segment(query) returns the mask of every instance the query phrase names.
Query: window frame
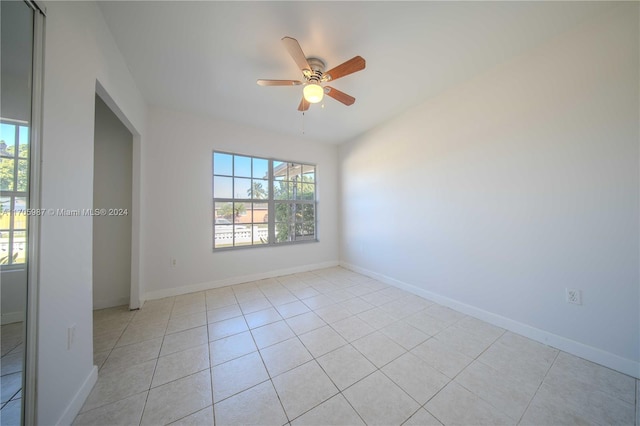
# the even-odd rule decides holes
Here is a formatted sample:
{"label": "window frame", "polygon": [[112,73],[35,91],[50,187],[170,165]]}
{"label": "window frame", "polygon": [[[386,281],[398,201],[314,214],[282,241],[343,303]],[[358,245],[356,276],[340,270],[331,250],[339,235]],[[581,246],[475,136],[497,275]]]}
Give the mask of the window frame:
{"label": "window frame", "polygon": [[[24,208],[29,209],[30,162],[29,160],[31,149],[31,141],[30,134],[31,130],[28,122],[2,117],[0,117],[0,125],[10,125],[14,127],[14,156],[3,155],[0,151],[0,159],[13,160],[12,190],[8,190],[0,189],[0,198],[9,198],[8,214],[9,216],[9,228],[0,228],[0,234],[6,232],[9,234],[7,250],[7,264],[0,264],[0,270],[20,270],[25,268],[27,264],[28,238],[28,218],[26,210],[16,210],[16,199],[24,198]],[[14,242],[15,234],[19,232],[24,232],[24,246],[23,250],[25,254],[23,262],[14,263]],[[21,128],[27,128],[27,145],[28,149],[26,157],[20,156]],[[24,191],[19,190],[19,183],[21,175],[20,170],[20,161],[26,161],[27,167],[25,174],[26,181]],[[24,219],[24,227],[16,228],[16,217],[21,214]],[[7,144],[7,148],[11,147]]]}
{"label": "window frame", "polygon": [[[211,174],[212,182],[212,248],[213,252],[250,248],[283,246],[319,242],[318,235],[318,214],[317,189],[318,185],[317,172],[317,164],[307,162],[283,160],[277,158],[251,155],[235,152],[213,150],[211,158],[212,170]],[[235,227],[233,231],[233,240],[231,246],[216,247],[216,203],[233,203],[239,202],[251,205],[252,213],[253,214],[255,204],[267,204],[267,219],[268,238],[267,243],[255,244],[253,234],[251,244],[236,245],[235,236]],[[274,188],[276,181],[274,174],[274,163],[295,164],[302,166],[313,167],[313,200],[300,200],[290,199],[276,200]],[[296,237],[294,232],[292,240],[278,242],[276,232],[276,208],[277,204],[304,204],[313,206],[313,235]],[[253,159],[266,160],[268,164],[267,184],[268,188],[266,199],[255,198],[252,191],[251,198],[235,198],[234,191],[235,179],[245,177],[236,175],[235,160],[236,156],[252,158],[252,173],[251,180],[262,179],[253,176]],[[215,176],[233,179],[231,197],[216,197],[215,188]],[[232,155],[232,166],[231,175],[225,174],[216,174],[215,165],[215,154]],[[295,218],[289,221],[290,230],[295,228]],[[255,217],[252,217],[250,225],[255,226]],[[235,225],[235,219],[232,225]]]}

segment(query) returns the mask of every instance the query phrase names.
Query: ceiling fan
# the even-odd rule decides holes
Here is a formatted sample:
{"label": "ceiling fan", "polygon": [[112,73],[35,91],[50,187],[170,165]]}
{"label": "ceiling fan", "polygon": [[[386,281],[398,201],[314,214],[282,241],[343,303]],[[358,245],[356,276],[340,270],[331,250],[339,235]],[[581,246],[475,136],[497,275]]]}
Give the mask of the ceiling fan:
{"label": "ceiling fan", "polygon": [[321,84],[329,82],[364,69],[366,64],[365,60],[361,57],[357,56],[325,72],[325,64],[322,60],[312,57],[307,58],[301,48],[297,40],[290,37],[283,37],[282,41],[290,54],[303,73],[304,81],[294,80],[275,80],[261,79],[257,80],[257,84],[263,86],[285,86],[300,85],[304,84],[303,96],[298,108],[299,112],[308,110],[311,103],[319,103],[323,98],[324,94],[348,106],[355,102],[355,98],[330,86],[321,86]]}

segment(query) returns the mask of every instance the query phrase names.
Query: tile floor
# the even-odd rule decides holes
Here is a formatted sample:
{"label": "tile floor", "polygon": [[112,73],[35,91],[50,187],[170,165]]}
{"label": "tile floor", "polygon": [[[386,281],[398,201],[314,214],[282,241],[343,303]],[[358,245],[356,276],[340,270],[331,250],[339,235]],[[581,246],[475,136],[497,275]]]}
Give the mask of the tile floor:
{"label": "tile floor", "polygon": [[74,424],[145,425],[182,424],[251,425],[363,425],[515,424],[532,425],[579,424],[635,424],[638,380],[480,321],[398,289],[341,268],[330,268],[147,302],[141,311],[129,312],[124,306],[94,312],[95,363],[100,368],[97,382]]}
{"label": "tile floor", "polygon": [[0,326],[0,391],[1,395],[0,408],[0,424],[6,426],[20,424],[21,401],[22,395],[22,377],[24,350],[23,339],[23,323],[19,322]]}

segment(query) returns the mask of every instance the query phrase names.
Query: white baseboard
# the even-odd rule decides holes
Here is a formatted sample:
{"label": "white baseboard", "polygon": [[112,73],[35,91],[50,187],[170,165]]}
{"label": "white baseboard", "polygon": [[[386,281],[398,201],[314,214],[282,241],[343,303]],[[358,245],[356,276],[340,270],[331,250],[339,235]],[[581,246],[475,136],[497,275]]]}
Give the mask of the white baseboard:
{"label": "white baseboard", "polygon": [[79,412],[94,386],[97,380],[98,374],[98,368],[94,365],[90,373],[65,410],[63,414],[56,424],[59,425],[71,425]]}
{"label": "white baseboard", "polygon": [[640,378],[640,362],[624,358],[609,352],[534,327],[481,309],[392,278],[345,262],[340,262],[340,266],[345,268],[407,291],[458,311],[489,323],[582,358],[596,363],[636,378]]}
{"label": "white baseboard", "polygon": [[14,312],[10,313],[3,313],[0,317],[0,324],[3,325],[20,322],[24,321],[24,312]]}
{"label": "white baseboard", "polygon": [[144,300],[152,300],[181,295],[195,292],[202,291],[253,281],[281,276],[290,274],[306,272],[314,270],[338,266],[339,262],[337,260],[320,263],[311,264],[290,268],[270,271],[249,275],[228,278],[226,279],[211,281],[190,285],[160,290],[152,291],[145,293]]}

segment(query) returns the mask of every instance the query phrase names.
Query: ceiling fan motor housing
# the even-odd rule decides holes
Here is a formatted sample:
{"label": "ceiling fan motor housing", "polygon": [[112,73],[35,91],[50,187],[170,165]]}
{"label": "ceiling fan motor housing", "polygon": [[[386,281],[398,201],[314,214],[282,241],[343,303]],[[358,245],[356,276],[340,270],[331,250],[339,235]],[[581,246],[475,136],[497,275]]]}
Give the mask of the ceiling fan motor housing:
{"label": "ceiling fan motor housing", "polygon": [[311,57],[306,59],[312,70],[303,73],[308,83],[313,83],[317,84],[323,82],[325,82],[329,80],[328,76],[324,76],[325,64],[322,60],[318,58]]}

